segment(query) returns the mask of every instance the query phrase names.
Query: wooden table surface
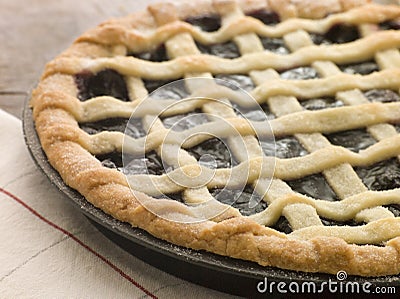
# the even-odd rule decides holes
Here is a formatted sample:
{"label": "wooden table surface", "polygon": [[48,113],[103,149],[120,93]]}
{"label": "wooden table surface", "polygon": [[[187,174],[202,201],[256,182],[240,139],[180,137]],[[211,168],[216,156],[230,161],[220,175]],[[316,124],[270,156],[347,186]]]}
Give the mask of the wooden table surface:
{"label": "wooden table surface", "polygon": [[[145,0],[137,1],[115,0],[111,1],[101,0],[33,0],[29,1],[23,0],[0,0],[0,99],[0,108],[20,118],[24,102],[37,82],[43,70],[45,63],[67,48],[81,33],[103,21],[111,17],[119,16],[143,9],[149,4],[161,0]],[[396,2],[391,0],[379,0],[385,3]]]}
{"label": "wooden table surface", "polygon": [[40,77],[46,63],[70,45],[81,33],[107,19],[113,17],[125,15],[143,9],[152,2],[157,2],[161,0],[133,0],[129,1],[123,0],[56,0],[33,0],[29,1],[23,0],[0,0],[0,108],[20,118],[24,102]]}

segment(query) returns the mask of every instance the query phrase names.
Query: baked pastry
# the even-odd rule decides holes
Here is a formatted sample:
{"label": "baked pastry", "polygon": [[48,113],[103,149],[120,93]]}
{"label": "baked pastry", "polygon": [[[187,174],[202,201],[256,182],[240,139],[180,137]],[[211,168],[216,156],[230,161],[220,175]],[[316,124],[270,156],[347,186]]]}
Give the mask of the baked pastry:
{"label": "baked pastry", "polygon": [[[354,275],[375,276],[400,273],[400,177],[399,92],[400,82],[399,28],[400,7],[371,4],[362,0],[337,0],[321,1],[293,0],[245,1],[215,0],[151,5],[146,11],[106,22],[80,36],[72,46],[48,64],[37,88],[33,91],[31,103],[36,129],[49,162],[60,174],[67,185],[79,191],[89,202],[121,221],[127,222],[171,243],[256,262],[262,265],[309,272],[337,273],[340,269]],[[267,119],[259,119],[260,109],[228,85],[238,84],[254,98]],[[162,88],[161,99],[148,94],[167,83],[183,78],[187,79]],[[276,153],[269,142],[260,140],[259,136],[275,137]],[[213,167],[201,160],[205,153],[214,158]],[[240,139],[246,150],[245,156],[235,142]],[[201,85],[192,84],[189,78],[200,78]],[[213,174],[207,181],[200,178],[212,170]],[[212,78],[232,82],[225,86]],[[166,103],[177,103],[171,109]],[[191,133],[201,133],[190,139]]]}

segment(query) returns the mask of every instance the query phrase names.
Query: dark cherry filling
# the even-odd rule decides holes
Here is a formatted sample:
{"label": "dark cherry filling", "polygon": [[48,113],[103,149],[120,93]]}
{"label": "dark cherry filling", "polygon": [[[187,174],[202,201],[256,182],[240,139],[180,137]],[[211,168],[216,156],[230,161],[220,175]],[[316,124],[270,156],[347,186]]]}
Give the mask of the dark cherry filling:
{"label": "dark cherry filling", "polygon": [[310,110],[320,110],[324,109],[340,107],[344,105],[343,102],[333,97],[321,97],[323,98],[318,98],[300,101],[300,103],[305,109]]}
{"label": "dark cherry filling", "polygon": [[110,153],[102,155],[97,155],[96,158],[101,162],[104,167],[115,169],[115,168],[119,168],[123,166],[122,158],[122,154],[118,152],[114,152]]}
{"label": "dark cherry filling", "polygon": [[246,15],[255,18],[267,25],[275,25],[279,23],[280,22],[280,18],[278,14],[274,12],[265,10],[256,10],[258,11],[254,11]]}
{"label": "dark cherry filling", "polygon": [[390,204],[392,205],[382,206],[385,207],[394,214],[395,217],[400,217],[400,205],[398,204]]}
{"label": "dark cherry filling", "polygon": [[198,160],[199,160],[201,164],[210,168],[229,168],[233,166],[238,165],[232,154],[225,144],[220,140],[216,138],[212,138],[202,143],[186,150],[191,154]]}
{"label": "dark cherry filling", "polygon": [[[80,124],[80,128],[89,134],[95,134],[99,133],[103,131],[115,131],[124,133],[125,132],[130,136],[134,138],[138,138],[142,137],[146,135],[146,133],[142,126],[140,119],[133,118],[129,120],[130,119],[120,118],[112,118],[94,122],[84,123]],[[128,122],[129,121],[129,125],[127,128]]]}
{"label": "dark cherry filling", "polygon": [[338,200],[338,198],[322,174],[315,174],[299,179],[295,180],[287,181],[287,183],[293,190],[305,195],[318,199],[322,199],[330,201],[334,201]]}
{"label": "dark cherry filling", "polygon": [[207,15],[198,17],[190,17],[186,19],[185,18],[185,22],[189,23],[197,27],[200,27],[202,31],[210,32],[217,31],[221,26],[221,20],[220,16],[216,14],[211,14],[213,15]]}
{"label": "dark cherry filling", "polygon": [[165,127],[168,128],[172,128],[172,130],[180,132],[197,126],[208,122],[208,120],[207,116],[198,109],[194,110],[196,111],[190,113],[177,115],[169,117],[163,118],[162,121]]}
{"label": "dark cherry filling", "polygon": [[226,204],[230,205],[238,209],[243,215],[248,216],[262,211],[267,208],[267,203],[263,201],[261,197],[250,187],[246,186],[241,192],[237,190],[226,189],[216,189],[210,190],[212,195],[219,201]]}
{"label": "dark cherry filling", "polygon": [[173,167],[162,161],[161,157],[157,155],[158,154],[154,151],[145,154],[145,157],[133,158],[129,161],[128,165],[123,168],[123,174],[143,174],[160,175],[164,174],[173,170]]}
{"label": "dark cherry filling", "polygon": [[310,67],[297,67],[280,73],[280,77],[283,79],[290,80],[305,80],[318,78],[318,74],[316,70],[314,68]]}
{"label": "dark cherry filling", "polygon": [[234,42],[230,41],[228,42],[219,44],[207,45],[208,46],[204,45],[197,43],[196,44],[201,53],[216,56],[227,59],[232,59],[236,58],[240,56],[240,53],[238,48]]}
{"label": "dark cherry filling", "polygon": [[355,63],[356,64],[340,65],[339,68],[340,68],[342,72],[350,74],[356,74],[367,75],[377,71],[379,71],[379,66],[373,61],[367,61],[369,62]]}
{"label": "dark cherry filling", "polygon": [[364,95],[369,101],[374,102],[380,102],[385,103],[392,102],[396,102],[400,101],[400,95],[395,92],[391,90],[385,89],[374,89],[364,92]]}
{"label": "dark cherry filling", "polygon": [[[176,80],[148,80],[144,79],[143,82],[149,94],[161,87],[175,81]],[[177,91],[172,91],[172,97],[173,98],[175,98],[180,95],[181,91],[179,90],[175,90]],[[157,93],[157,95],[161,95],[157,98],[160,99],[170,99],[172,98],[171,97],[164,97],[162,93]],[[168,93],[168,96],[170,96],[171,94]]]}
{"label": "dark cherry filling", "polygon": [[266,115],[268,120],[272,119],[271,120],[275,118],[275,116],[270,109],[268,103],[264,103],[260,105],[262,109]]}
{"label": "dark cherry filling", "polygon": [[364,183],[369,189],[374,190],[387,190],[396,188],[400,188],[400,166],[397,158],[394,158],[384,161],[365,167],[359,167],[355,168],[355,170]]}
{"label": "dark cherry filling", "polygon": [[359,33],[357,27],[352,25],[340,24],[336,24],[329,29],[325,34],[321,35],[322,34],[311,33],[310,36],[314,44],[320,45],[323,44],[339,44],[351,42],[360,38]]}
{"label": "dark cherry filling", "polygon": [[265,49],[274,53],[279,54],[286,55],[284,54],[289,54],[290,52],[285,43],[283,39],[279,38],[261,37],[260,38],[261,42],[264,48]]}
{"label": "dark cherry filling", "polygon": [[[146,88],[151,96],[152,99],[161,100],[172,100],[170,99],[180,100],[189,96],[189,93],[186,88],[183,80],[165,80],[161,81],[157,80],[143,80]],[[162,90],[156,90],[161,87],[163,87]],[[172,83],[174,84],[169,84]]]}
{"label": "dark cherry filling", "polygon": [[341,132],[329,134],[325,135],[328,139],[333,145],[338,145],[346,148],[354,152],[359,152],[359,151],[367,148],[376,143],[376,141],[366,130],[360,129],[355,129],[357,130],[352,130]]}
{"label": "dark cherry filling", "polygon": [[326,226],[358,226],[364,224],[362,223],[354,221],[356,220],[340,221],[336,221],[334,220],[321,217],[320,218],[322,223]]}
{"label": "dark cherry filling", "polygon": [[274,114],[271,113],[267,104],[262,104],[257,107],[253,109],[244,107],[242,107],[233,103],[232,106],[237,116],[244,118],[251,121],[262,121],[271,120],[275,118]]}
{"label": "dark cherry filling", "polygon": [[391,20],[379,24],[379,28],[382,30],[399,30],[400,28],[400,21],[398,20]]}
{"label": "dark cherry filling", "polygon": [[125,81],[122,75],[116,71],[111,69],[106,69],[94,74],[87,71],[82,72],[75,75],[75,81],[79,91],[78,93],[78,97],[81,101],[85,101],[94,97],[103,96],[111,96],[124,101],[129,101],[128,93]]}
{"label": "dark cherry filling", "polygon": [[[219,74],[215,76],[215,78],[227,81],[232,84],[238,86],[243,89],[247,91],[251,91],[255,88],[255,84],[249,76],[238,74],[231,74],[233,75],[225,74]],[[228,86],[231,87],[231,85]]]}
{"label": "dark cherry filling", "polygon": [[169,199],[184,203],[184,201],[181,193],[177,193],[173,194],[163,194],[159,196],[155,196],[155,198],[162,199]]}
{"label": "dark cherry filling", "polygon": [[292,231],[292,229],[289,222],[288,221],[284,216],[281,216],[276,223],[272,226],[270,227],[278,231],[282,232],[286,234],[290,234]]}
{"label": "dark cherry filling", "polygon": [[132,56],[140,59],[145,60],[156,62],[168,61],[168,56],[167,54],[165,45],[163,44],[151,52],[133,53],[128,54],[128,56]]}
{"label": "dark cherry filling", "polygon": [[327,39],[323,34],[311,33],[309,33],[310,37],[312,41],[315,45],[329,45],[333,43]]}
{"label": "dark cherry filling", "polygon": [[309,154],[303,147],[298,140],[294,137],[286,137],[280,138],[275,140],[275,145],[270,142],[260,141],[260,144],[265,155],[268,156],[274,156],[274,155],[278,158],[286,159],[291,158],[303,156]]}
{"label": "dark cherry filling", "polygon": [[342,24],[338,24],[333,26],[332,26],[328,32],[324,34],[326,38],[333,43],[335,43],[339,44],[351,42],[356,40],[360,38],[360,37],[357,26]]}
{"label": "dark cherry filling", "polygon": [[124,154],[125,164],[125,168],[122,160],[122,153],[116,152],[96,156],[97,159],[102,162],[103,166],[110,168],[117,169],[127,175],[144,174],[161,175],[173,169],[170,166],[163,162],[156,152],[152,151],[153,152],[146,153],[144,157],[135,157],[130,155]]}

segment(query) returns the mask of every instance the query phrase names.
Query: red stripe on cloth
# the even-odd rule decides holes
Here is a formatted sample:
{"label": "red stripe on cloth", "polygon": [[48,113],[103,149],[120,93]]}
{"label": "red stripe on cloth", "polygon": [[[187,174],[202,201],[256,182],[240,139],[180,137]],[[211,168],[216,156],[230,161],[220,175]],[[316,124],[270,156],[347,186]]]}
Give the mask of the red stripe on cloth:
{"label": "red stripe on cloth", "polygon": [[97,257],[131,283],[150,297],[155,299],[159,298],[153,294],[136,281],[122,270],[119,268],[106,258],[97,252],[79,239],[70,232],[62,228],[53,222],[49,220],[43,216],[38,212],[31,207],[22,200],[13,194],[6,190],[0,187],[0,191],[4,194],[17,202],[41,220],[49,225],[55,229],[61,232],[69,237],[84,248]]}

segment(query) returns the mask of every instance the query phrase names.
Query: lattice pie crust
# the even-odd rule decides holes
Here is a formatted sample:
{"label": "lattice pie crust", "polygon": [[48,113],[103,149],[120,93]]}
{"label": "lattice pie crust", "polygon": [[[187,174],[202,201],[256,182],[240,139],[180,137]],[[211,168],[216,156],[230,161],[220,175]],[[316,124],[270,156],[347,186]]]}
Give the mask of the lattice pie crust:
{"label": "lattice pie crust", "polygon": [[[372,5],[360,0],[332,0],[326,1],[294,0],[244,1],[216,0],[174,4],[163,3],[151,6],[146,11],[106,22],[85,33],[67,50],[47,65],[38,87],[34,90],[31,103],[37,130],[44,150],[51,164],[60,174],[67,185],[79,191],[90,202],[115,218],[145,230],[157,237],[179,245],[256,262],[262,265],[309,272],[335,273],[341,269],[355,275],[374,276],[400,273],[400,220],[386,206],[400,203],[400,188],[381,191],[369,190],[353,169],[400,157],[400,136],[394,126],[400,119],[400,102],[381,103],[368,101],[362,92],[374,89],[388,89],[398,93],[400,85],[400,32],[393,30],[380,30],[378,25],[400,17],[400,7]],[[184,219],[208,219],[208,212],[221,205],[210,196],[209,188],[224,187],[226,176],[240,176],[242,169],[252,170],[245,184],[262,189],[264,178],[259,166],[270,162],[271,158],[263,155],[255,137],[256,126],[236,116],[229,107],[220,108],[217,104],[204,101],[188,108],[219,113],[245,138],[250,154],[249,160],[238,159],[238,166],[218,169],[214,180],[202,188],[182,190],[164,175],[153,177],[162,192],[183,194],[184,203],[168,199],[154,199],[154,190],[145,187],[146,176],[138,175],[131,180],[138,192],[132,193],[124,173],[105,167],[95,156],[122,151],[124,133],[107,131],[89,135],[80,128],[80,124],[112,118],[129,118],[134,109],[148,94],[143,80],[169,80],[194,77],[211,78],[218,74],[247,74],[256,86],[249,92],[258,103],[268,105],[275,118],[269,122],[275,136],[294,136],[307,151],[307,155],[287,159],[277,158],[272,184],[264,199],[268,206],[265,210],[249,216],[242,216],[236,208],[231,207],[217,217],[192,223],[167,220],[148,211],[140,202],[149,202],[162,214],[173,214]],[[111,96],[99,96],[80,102],[76,74],[95,73],[111,68],[124,77],[130,101],[124,102]],[[329,201],[304,195],[292,190],[286,182],[322,172],[339,200]],[[363,151],[354,152],[341,146],[332,145],[323,134],[351,130],[365,127],[377,142]],[[310,34],[324,34],[337,24],[355,25],[360,33],[360,39],[340,44],[314,45]],[[208,45],[225,43],[232,40],[242,56],[233,59],[201,54],[196,44]],[[326,96],[336,97],[344,104],[339,107],[309,111],[300,106],[301,101]],[[308,65],[318,72],[319,78],[308,80],[288,80],[279,78],[279,72]],[[338,66],[375,59],[379,67],[378,71],[365,75],[343,73]],[[184,19],[211,15],[221,16],[222,27],[212,32],[204,31]],[[162,138],[170,131],[159,121],[149,134],[146,143],[149,150],[159,150]],[[281,38],[291,53],[285,55],[265,50],[260,41],[260,37]],[[165,46],[169,60],[162,62],[147,61],[128,54],[151,52],[161,45]],[[247,13],[261,10],[277,13],[281,22],[276,25],[267,25]],[[188,173],[196,170],[197,161],[182,148],[183,166]],[[271,228],[282,215],[289,222],[292,232],[286,233]],[[357,221],[360,225],[324,225],[320,218],[338,221]],[[139,137],[133,144],[144,142]],[[195,208],[189,203],[202,203]],[[238,98],[236,104],[245,105]]]}

